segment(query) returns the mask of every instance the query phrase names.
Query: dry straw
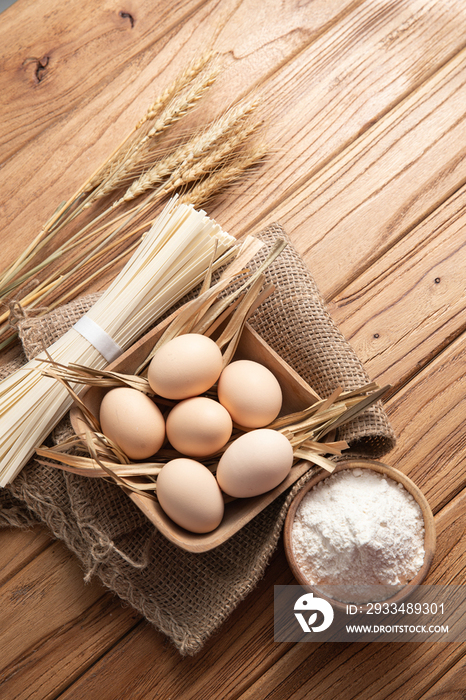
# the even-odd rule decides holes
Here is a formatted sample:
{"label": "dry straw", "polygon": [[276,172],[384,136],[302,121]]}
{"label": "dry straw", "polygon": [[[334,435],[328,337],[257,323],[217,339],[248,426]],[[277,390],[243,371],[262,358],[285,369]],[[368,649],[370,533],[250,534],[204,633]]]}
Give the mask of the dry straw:
{"label": "dry straw", "polygon": [[[110,272],[122,265],[125,259],[138,245],[141,232],[149,228],[166,200],[178,191],[183,201],[199,207],[224,188],[243,175],[246,170],[264,158],[267,149],[252,138],[262,123],[254,116],[257,106],[256,100],[233,105],[211,123],[191,134],[179,129],[181,135],[166,142],[166,135],[196,106],[214,83],[221,70],[219,58],[210,53],[195,60],[157,97],[123,142],[96,171],[81,186],[68,201],[62,203],[32,242],[0,277],[0,299],[7,308],[13,304],[18,310],[18,298],[23,310],[40,314],[75,297],[104,270]],[[15,334],[8,322],[9,314],[7,309],[0,317],[0,349],[11,342]]]}
{"label": "dry straw", "polygon": [[196,211],[192,206],[171,201],[165,208],[121,272],[103,295],[86,315],[93,329],[97,328],[97,340],[88,341],[75,326],[43,353],[0,383],[0,486],[4,486],[14,479],[29,458],[69,408],[72,402],[69,392],[59,381],[43,375],[43,361],[50,357],[58,363],[80,363],[93,368],[103,368],[108,362],[103,356],[99,329],[103,330],[104,340],[117,345],[122,351],[130,346],[158,317],[204,278],[207,270],[223,265],[236,252],[235,239],[226,233],[202,212]]}

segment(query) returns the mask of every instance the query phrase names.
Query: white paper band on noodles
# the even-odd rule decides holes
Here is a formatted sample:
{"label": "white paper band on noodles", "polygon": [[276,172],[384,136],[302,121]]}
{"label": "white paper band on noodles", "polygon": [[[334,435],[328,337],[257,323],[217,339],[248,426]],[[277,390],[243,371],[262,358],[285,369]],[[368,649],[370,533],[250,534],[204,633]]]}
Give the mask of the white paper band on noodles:
{"label": "white paper band on noodles", "polygon": [[112,339],[110,335],[88,316],[84,315],[74,324],[73,328],[82,336],[92,344],[109,363],[121,355],[123,351],[117,343]]}

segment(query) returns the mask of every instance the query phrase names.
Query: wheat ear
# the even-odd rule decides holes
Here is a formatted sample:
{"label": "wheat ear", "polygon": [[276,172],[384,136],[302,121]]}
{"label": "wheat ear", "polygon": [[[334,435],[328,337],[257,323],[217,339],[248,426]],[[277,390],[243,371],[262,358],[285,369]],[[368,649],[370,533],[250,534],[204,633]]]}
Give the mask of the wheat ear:
{"label": "wheat ear", "polygon": [[[223,155],[216,159],[215,164],[241,142],[245,140],[259,125],[259,123],[247,126],[244,123],[257,107],[257,102],[243,103],[229,110],[204,131],[183,144],[172,154],[161,160],[132,183],[122,198],[122,201],[130,201],[150,189],[161,183],[169,175],[171,180],[179,180],[181,172],[185,171],[213,151]],[[162,191],[167,191],[164,187]]]}
{"label": "wheat ear", "polygon": [[193,163],[189,162],[182,163],[173,173],[163,186],[162,190],[165,195],[176,189],[184,187],[189,183],[202,179],[210,173],[215,172],[223,163],[223,167],[228,167],[228,162],[241,155],[235,151],[263,124],[259,121],[258,123],[246,125],[241,129],[234,133],[221,144],[203,157]]}
{"label": "wheat ear", "polygon": [[187,66],[185,70],[173,80],[148,108],[145,114],[135,126],[124,140],[109,157],[106,161],[87,182],[81,191],[88,193],[97,187],[112,174],[115,168],[120,166],[128,152],[128,142],[141,127],[154,119],[173,101],[175,97],[191,83],[202,72],[209,62],[213,61],[214,55],[212,52],[207,52]]}
{"label": "wheat ear", "polygon": [[196,207],[207,202],[234,181],[248,169],[263,160],[268,150],[265,144],[257,144],[253,149],[241,156],[230,164],[223,167],[215,171],[184,194],[180,195],[179,201],[183,203],[189,203]]}
{"label": "wheat ear", "polygon": [[214,58],[213,52],[207,52],[193,61],[165,90],[154,102],[147,110],[145,116],[135,125],[135,130],[140,129],[142,125],[158,116],[164,107],[170,103],[173,98],[188,86],[204,69]]}
{"label": "wheat ear", "polygon": [[[262,161],[268,150],[265,144],[257,144],[242,155],[236,157],[234,161],[220,167],[186,193],[180,196],[179,202],[191,204],[196,207],[202,205],[241,176],[248,169]],[[87,262],[95,258],[100,249],[103,259],[99,271],[89,275],[88,280],[91,280],[112,264],[123,258],[126,254],[136,246],[137,242],[132,243],[127,250],[117,257],[105,264],[106,255],[102,255],[110,249],[109,242],[124,226],[121,226],[103,238],[95,241],[95,246],[88,252],[87,256],[79,256],[73,261],[73,267],[77,270],[85,266]],[[154,203],[159,201],[169,193],[169,189],[185,186],[191,181],[198,178],[203,167],[202,162],[192,167],[192,172],[188,171],[186,177],[173,184],[173,188],[168,188],[159,193],[153,192]],[[135,228],[122,239],[133,238],[141,231],[150,227],[152,222],[148,221]],[[50,309],[68,300],[73,294],[65,291],[58,301],[46,303]],[[125,218],[138,209],[134,209],[108,223],[102,230],[121,219]],[[36,300],[42,304],[54,289],[47,290]],[[61,284],[74,273],[61,270]],[[254,125],[249,125],[244,133],[248,133],[252,130]],[[216,160],[221,165],[224,153]],[[213,158],[209,164],[209,170],[213,170]],[[52,278],[48,278],[45,282],[50,283]],[[78,284],[75,290],[83,286]],[[121,244],[120,239],[115,245]],[[234,144],[233,139],[229,143]],[[103,245],[107,246],[102,250]]]}
{"label": "wheat ear", "polygon": [[120,155],[113,163],[109,169],[107,177],[102,181],[98,188],[91,193],[83,207],[85,209],[91,206],[94,201],[108,195],[132,179],[141,167],[141,159],[148,156],[155,139],[181,119],[193,108],[215,81],[221,68],[217,65],[212,65],[209,71],[201,73],[196,77],[186,91],[176,95],[162,111],[149,131],[138,140],[129,145],[128,150]]}

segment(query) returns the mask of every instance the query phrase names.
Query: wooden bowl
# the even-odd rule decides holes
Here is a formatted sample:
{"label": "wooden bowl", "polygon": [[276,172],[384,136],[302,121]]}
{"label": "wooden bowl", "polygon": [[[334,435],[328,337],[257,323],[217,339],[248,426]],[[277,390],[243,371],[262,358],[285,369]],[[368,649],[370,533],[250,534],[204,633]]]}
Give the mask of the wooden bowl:
{"label": "wooden bowl", "polygon": [[[436,536],[434,518],[430,507],[424,495],[411,479],[397,469],[376,461],[355,459],[337,463],[334,473],[347,469],[363,468],[372,470],[383,474],[397,482],[401,483],[414,498],[420,507],[423,515],[425,528],[424,546],[425,552],[423,564],[413,579],[403,586],[390,598],[384,599],[384,603],[400,602],[408,596],[425,578],[430,568],[435,550]],[[347,604],[323,594],[322,587],[312,586],[299,567],[294,556],[291,537],[293,524],[296,512],[303,498],[317,483],[331,476],[328,472],[322,471],[306,483],[292,501],[285,520],[284,531],[284,543],[286,557],[294,577],[299,584],[313,591],[319,596],[327,599],[334,607],[345,610]],[[367,606],[358,604],[358,608],[365,611]]]}
{"label": "wooden bowl", "polygon": [[[172,521],[155,501],[133,492],[128,492],[129,496],[161,533],[180,548],[193,552],[204,552],[217,547],[233,535],[303,475],[312,466],[309,462],[299,461],[294,465],[285,480],[271,491],[256,497],[233,500],[225,503],[225,513],[221,523],[212,533],[198,534],[189,532]],[[280,358],[250,326],[246,323],[234,359],[250,359],[261,363],[271,370],[281,385],[283,396],[282,415],[299,411],[321,399],[312,389],[289,365]],[[135,344],[115,361],[109,365],[107,369],[129,374],[134,373],[145,359],[166,327],[168,321],[164,321]],[[101,401],[105,392],[101,389],[90,388],[81,398],[94,415],[98,416]],[[74,430],[78,435],[83,433],[83,415],[79,408],[75,407],[70,412],[70,418]]]}

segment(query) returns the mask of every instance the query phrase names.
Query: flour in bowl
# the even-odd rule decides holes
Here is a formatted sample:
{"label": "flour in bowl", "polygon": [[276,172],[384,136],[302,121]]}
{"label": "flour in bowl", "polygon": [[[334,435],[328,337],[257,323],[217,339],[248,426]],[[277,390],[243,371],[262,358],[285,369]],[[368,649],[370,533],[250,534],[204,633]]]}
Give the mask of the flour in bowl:
{"label": "flour in bowl", "polygon": [[359,586],[396,586],[405,584],[412,579],[423,564],[424,554],[424,522],[421,509],[413,497],[401,484],[371,469],[356,468],[339,471],[320,482],[304,496],[296,512],[292,530],[292,547],[297,564],[311,585],[326,584],[349,587],[354,591]]}

